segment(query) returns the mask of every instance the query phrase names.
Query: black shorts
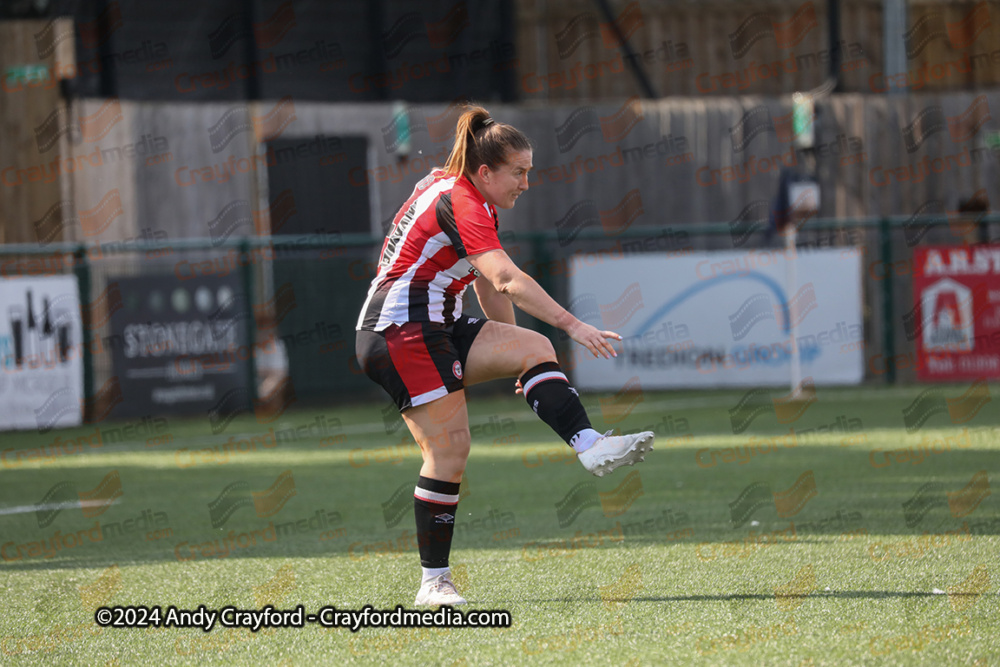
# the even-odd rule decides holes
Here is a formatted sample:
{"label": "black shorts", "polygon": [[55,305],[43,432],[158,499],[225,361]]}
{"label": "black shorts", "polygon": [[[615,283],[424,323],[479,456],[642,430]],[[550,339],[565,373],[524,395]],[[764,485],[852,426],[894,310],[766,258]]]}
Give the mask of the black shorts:
{"label": "black shorts", "polygon": [[464,388],[463,371],[469,351],[476,337],[489,319],[462,316],[452,325],[427,322],[416,322],[391,326],[380,332],[361,330],[356,334],[356,352],[359,366],[373,380],[385,389],[401,411],[427,403]]}

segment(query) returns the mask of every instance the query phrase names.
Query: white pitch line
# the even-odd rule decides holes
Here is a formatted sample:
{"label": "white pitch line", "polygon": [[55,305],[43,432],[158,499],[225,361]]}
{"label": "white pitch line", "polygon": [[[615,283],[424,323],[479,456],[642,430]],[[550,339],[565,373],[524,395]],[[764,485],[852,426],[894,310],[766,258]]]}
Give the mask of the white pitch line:
{"label": "white pitch line", "polygon": [[0,515],[8,515],[28,513],[43,511],[70,509],[111,505],[120,503],[120,498],[116,498],[110,503],[98,500],[80,501],[73,501],[61,503],[7,507],[0,508]]}

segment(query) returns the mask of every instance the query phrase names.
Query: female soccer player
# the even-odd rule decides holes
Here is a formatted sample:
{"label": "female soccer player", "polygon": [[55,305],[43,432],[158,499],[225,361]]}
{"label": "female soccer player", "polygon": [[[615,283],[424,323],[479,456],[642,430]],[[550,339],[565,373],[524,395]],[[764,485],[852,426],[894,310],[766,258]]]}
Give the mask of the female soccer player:
{"label": "female soccer player", "polygon": [[[516,326],[513,306],[561,329],[595,356],[617,356],[610,340],[621,340],[621,336],[580,321],[554,301],[532,278],[517,268],[499,243],[497,208],[510,209],[528,188],[528,173],[532,167],[532,147],[525,134],[509,125],[495,122],[484,108],[473,106],[466,109],[458,120],[454,146],[443,170],[436,169],[420,181],[396,215],[381,252],[379,264],[357,324],[356,350],[360,367],[393,398],[422,453],[423,463],[414,496],[416,527],[423,576],[415,605],[464,604],[451,579],[448,564],[461,481],[471,447],[464,386],[501,378],[517,378],[515,393],[522,393],[535,413],[574,449],[585,469],[598,476],[642,460],[653,444],[653,432],[621,436],[602,435],[592,428],[581,402],[557,362],[552,344],[542,334]],[[471,282],[487,320],[462,316],[463,293]]]}

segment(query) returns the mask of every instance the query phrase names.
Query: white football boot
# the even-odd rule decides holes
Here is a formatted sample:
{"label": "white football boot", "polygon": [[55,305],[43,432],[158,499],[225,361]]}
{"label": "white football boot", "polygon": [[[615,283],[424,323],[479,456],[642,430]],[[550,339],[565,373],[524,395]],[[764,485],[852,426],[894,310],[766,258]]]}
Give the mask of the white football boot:
{"label": "white football boot", "polygon": [[459,605],[468,603],[465,598],[460,597],[448,571],[422,583],[416,597],[414,605]]}
{"label": "white football boot", "polygon": [[618,436],[611,435],[613,431],[608,431],[605,435],[598,439],[590,448],[578,454],[578,458],[586,469],[596,476],[601,477],[624,465],[633,465],[638,461],[643,461],[645,454],[653,449],[654,433],[649,431],[628,435]]}

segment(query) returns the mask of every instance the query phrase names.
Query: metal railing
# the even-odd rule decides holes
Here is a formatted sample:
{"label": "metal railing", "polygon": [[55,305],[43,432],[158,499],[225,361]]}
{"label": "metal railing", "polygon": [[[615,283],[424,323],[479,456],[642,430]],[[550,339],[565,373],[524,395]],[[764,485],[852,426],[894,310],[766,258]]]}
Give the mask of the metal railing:
{"label": "metal railing", "polygon": [[[308,258],[293,258],[293,251],[336,251],[369,249],[373,259],[384,238],[361,234],[316,235],[214,239],[199,238],[113,242],[80,242],[41,244],[15,244],[0,246],[0,277],[20,273],[10,259],[52,259],[34,274],[73,272],[77,276],[81,297],[84,383],[86,399],[93,397],[95,382],[92,342],[92,314],[87,306],[92,300],[94,267],[114,257],[141,254],[154,257],[172,253],[238,253],[241,286],[251,298],[257,291],[254,261],[239,261],[257,251],[270,250],[276,257],[304,263]],[[882,276],[875,276],[869,267],[863,281],[872,318],[865,336],[866,344],[878,345],[886,361],[884,383],[897,383],[897,303],[901,277],[892,269],[909,260],[908,254],[937,228],[950,227],[950,235],[937,234],[939,243],[955,245],[973,238],[974,243],[988,242],[992,226],[1000,224],[1000,214],[973,216],[874,217],[843,219],[812,219],[797,227],[801,246],[810,246],[809,233],[861,231],[853,243],[836,244],[832,247],[860,247],[865,257],[878,256],[874,264],[882,267]],[[683,234],[697,250],[752,251],[777,247],[760,245],[761,239],[775,242],[780,236],[766,233],[763,222],[761,228],[738,244],[736,223],[707,223],[663,228],[637,227],[611,234],[599,229],[579,229],[568,241],[560,230],[502,233],[505,247],[518,249],[514,261],[520,264],[528,253],[535,271],[529,271],[551,295],[566,291],[556,272],[541,269],[567,257],[584,252],[596,242],[612,241],[618,246],[642,253],[642,241]],[[245,334],[252,350],[257,335],[255,319],[247,317]],[[555,331],[536,320],[530,325],[551,336]],[[250,354],[250,378],[255,377],[254,360]],[[957,239],[956,228],[965,232],[962,240]],[[255,398],[255,382],[251,382],[251,397]],[[352,330],[355,313],[350,314],[349,326]],[[719,241],[728,234],[729,243]],[[877,290],[869,283],[878,280]]]}

